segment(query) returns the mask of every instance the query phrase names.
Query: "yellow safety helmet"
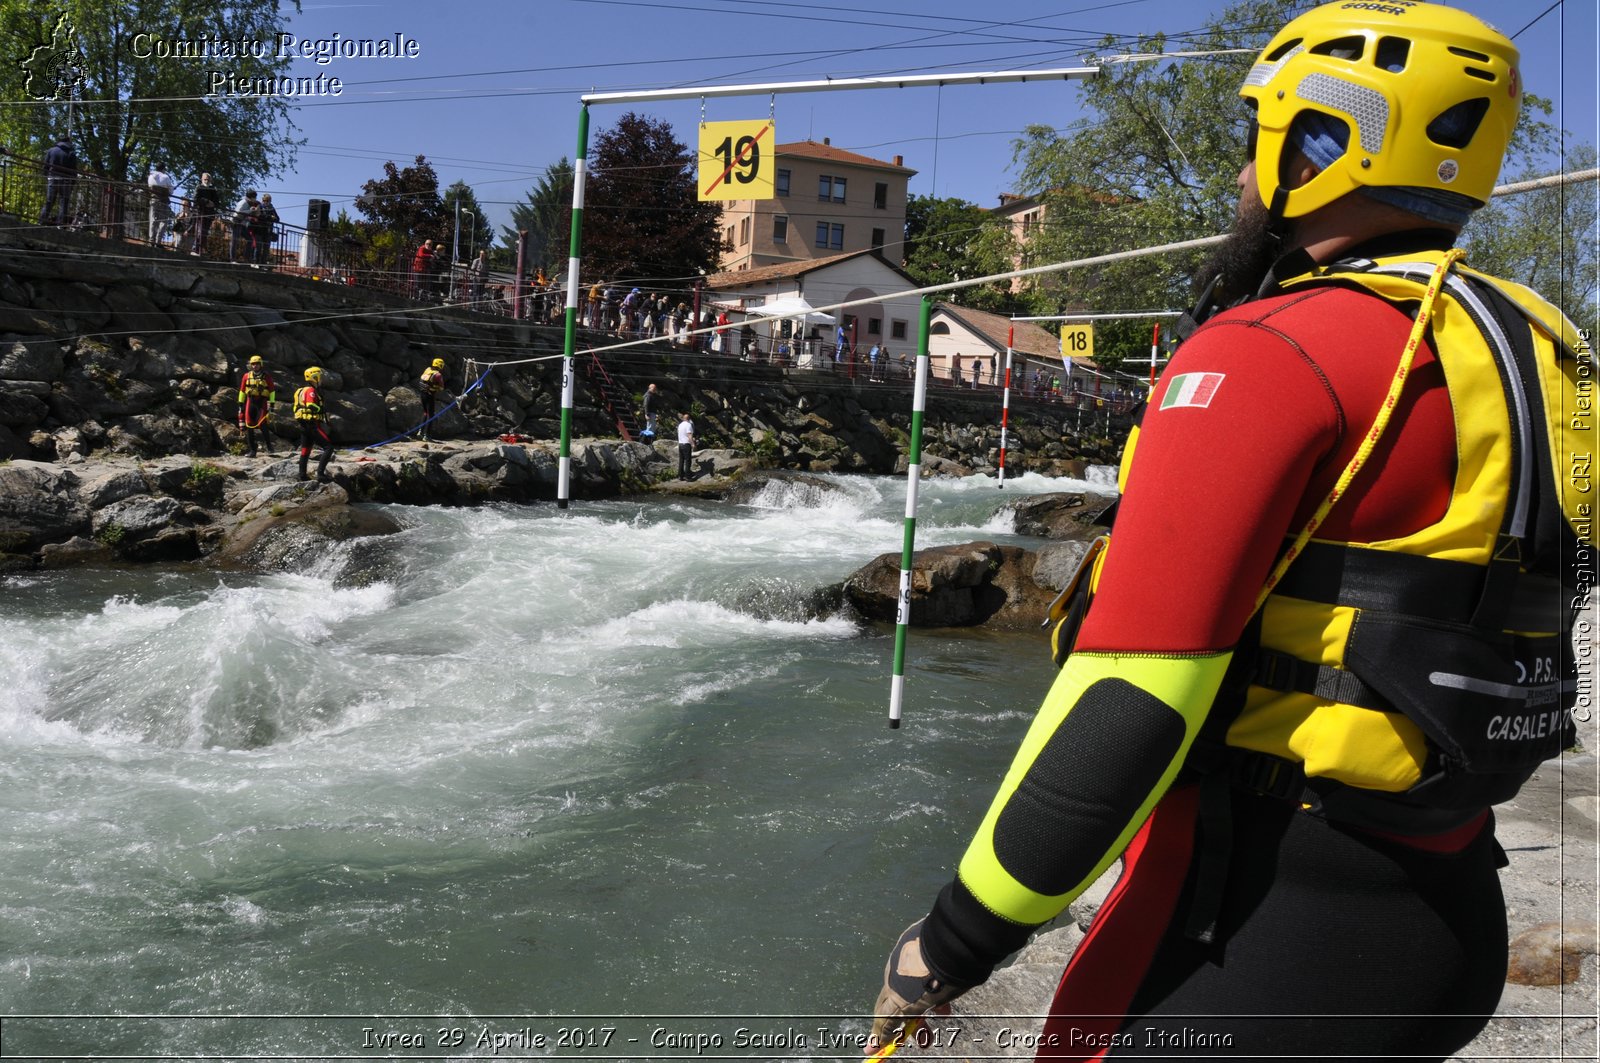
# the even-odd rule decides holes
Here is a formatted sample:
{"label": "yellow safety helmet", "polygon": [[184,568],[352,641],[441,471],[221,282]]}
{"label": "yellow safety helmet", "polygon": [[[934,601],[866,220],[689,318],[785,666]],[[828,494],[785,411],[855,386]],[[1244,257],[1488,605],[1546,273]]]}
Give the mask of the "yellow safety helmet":
{"label": "yellow safety helmet", "polygon": [[305,382],[313,384],[321,384],[322,370],[320,367],[313,366],[307,368],[304,372],[304,378]]}
{"label": "yellow safety helmet", "polygon": [[252,367],[263,365],[263,361],[262,357],[258,355],[250,356],[248,363]]}
{"label": "yellow safety helmet", "polygon": [[[1412,0],[1387,0],[1381,3],[1326,3],[1291,21],[1265,47],[1242,86],[1240,95],[1255,104],[1255,179],[1263,202],[1282,218],[1300,217],[1360,187],[1397,187],[1458,194],[1482,206],[1493,190],[1519,112],[1522,95],[1516,47],[1505,36],[1464,10]],[[1300,189],[1281,187],[1283,162],[1299,145],[1288,142],[1292,123],[1308,110],[1344,122],[1349,132],[1346,149]]]}
{"label": "yellow safety helmet", "polygon": [[431,363],[432,367],[439,370],[443,370],[445,367],[445,361],[441,358],[436,358]]}

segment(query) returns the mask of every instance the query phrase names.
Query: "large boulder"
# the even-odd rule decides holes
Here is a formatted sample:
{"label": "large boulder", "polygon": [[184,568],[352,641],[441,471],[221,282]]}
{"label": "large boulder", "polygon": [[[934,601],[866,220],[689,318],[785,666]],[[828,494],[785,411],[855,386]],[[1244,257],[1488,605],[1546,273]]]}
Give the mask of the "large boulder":
{"label": "large boulder", "polygon": [[0,467],[0,554],[31,555],[47,543],[62,542],[90,532],[91,511],[73,496],[77,478],[73,473],[58,466],[30,461],[15,461]]}
{"label": "large boulder", "polygon": [[52,382],[61,379],[64,367],[64,360],[59,344],[53,340],[38,338],[5,337],[0,343],[0,380],[14,381],[19,380]]}
{"label": "large boulder", "polygon": [[1097,522],[1115,500],[1116,496],[1085,492],[1058,492],[1031,496],[1007,505],[1014,513],[1014,530],[1019,534],[1059,540],[1088,540],[1107,530]]}
{"label": "large boulder", "polygon": [[[1034,555],[1025,549],[982,542],[927,549],[913,554],[909,624],[920,628],[982,625],[1024,629],[1041,623],[1055,592],[1033,581]],[[843,594],[856,610],[869,619],[890,622],[897,620],[901,555],[882,554],[847,578]]]}

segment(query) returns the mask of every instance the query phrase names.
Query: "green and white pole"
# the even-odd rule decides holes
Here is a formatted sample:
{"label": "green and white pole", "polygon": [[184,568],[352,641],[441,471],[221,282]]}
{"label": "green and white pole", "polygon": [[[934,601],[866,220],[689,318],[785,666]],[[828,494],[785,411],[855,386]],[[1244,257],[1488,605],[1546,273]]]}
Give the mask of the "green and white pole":
{"label": "green and white pole", "polygon": [[920,486],[920,465],[923,423],[929,374],[929,332],[933,302],[930,296],[924,296],[920,307],[916,371],[908,459],[904,536],[896,621],[896,632],[889,718],[890,729],[900,727],[904,687],[905,648],[909,624],[912,573],[918,493]]}
{"label": "green and white pole", "polygon": [[574,361],[577,321],[579,303],[583,205],[586,180],[586,157],[589,121],[589,107],[585,103],[580,110],[578,138],[573,177],[574,185],[564,325],[564,345],[562,367],[562,400],[557,495],[557,508],[568,509],[570,496],[571,426],[575,384]]}

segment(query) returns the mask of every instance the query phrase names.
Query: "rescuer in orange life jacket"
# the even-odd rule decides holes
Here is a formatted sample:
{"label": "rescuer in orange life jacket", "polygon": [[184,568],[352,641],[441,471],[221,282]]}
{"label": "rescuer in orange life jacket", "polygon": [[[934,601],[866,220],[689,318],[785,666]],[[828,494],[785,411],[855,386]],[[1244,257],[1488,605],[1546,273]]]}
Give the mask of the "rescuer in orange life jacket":
{"label": "rescuer in orange life jacket", "polygon": [[1067,967],[1039,1041],[1039,1058],[1228,1053],[1231,1058],[1445,1058],[1473,1040],[1496,1009],[1507,969],[1507,929],[1491,810],[1573,739],[1569,711],[1578,695],[1571,639],[1581,589],[1593,585],[1593,554],[1577,538],[1594,505],[1593,485],[1563,475],[1565,455],[1593,452],[1591,352],[1563,315],[1525,287],[1470,270],[1452,243],[1493,189],[1521,105],[1517,50],[1505,36],[1456,7],[1402,2],[1323,4],[1288,23],[1259,56],[1240,93],[1255,111],[1235,231],[1201,277],[1230,309],[1193,315],[1201,324],[1176,352],[1125,452],[1114,533],[1081,585],[1093,599],[1057,613],[1055,646],[1062,669],[948,886],[891,949],[875,1011],[874,1044],[888,1043],[915,1017],[976,985],[1121,857],[1124,870]]}
{"label": "rescuer in orange life jacket", "polygon": [[322,368],[313,366],[306,369],[304,375],[305,386],[297,390],[294,397],[294,417],[300,429],[299,480],[308,480],[308,461],[311,450],[318,445],[323,449],[318,462],[316,477],[319,482],[328,482],[331,478],[326,471],[334,449],[326,427],[326,418],[320,391]]}
{"label": "rescuer in orange life jacket", "polygon": [[257,453],[256,433],[259,429],[265,439],[267,434],[266,425],[269,419],[272,405],[276,400],[274,379],[265,369],[262,357],[256,354],[249,359],[247,370],[241,379],[238,391],[238,427],[244,432],[247,457],[255,457]]}

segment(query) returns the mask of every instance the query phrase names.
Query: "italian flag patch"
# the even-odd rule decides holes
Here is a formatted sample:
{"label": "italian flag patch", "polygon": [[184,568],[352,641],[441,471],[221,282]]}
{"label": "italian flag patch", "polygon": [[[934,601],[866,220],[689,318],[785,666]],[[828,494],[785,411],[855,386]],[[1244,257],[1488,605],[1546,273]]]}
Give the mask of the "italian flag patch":
{"label": "italian flag patch", "polygon": [[1159,409],[1163,410],[1184,407],[1208,407],[1226,374],[1216,373],[1188,373],[1176,376],[1169,382]]}

